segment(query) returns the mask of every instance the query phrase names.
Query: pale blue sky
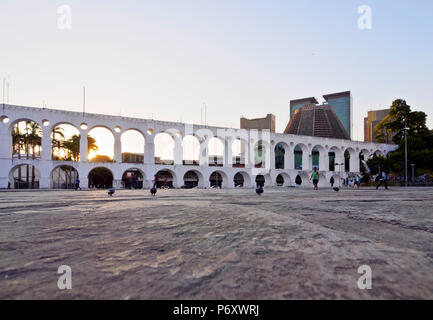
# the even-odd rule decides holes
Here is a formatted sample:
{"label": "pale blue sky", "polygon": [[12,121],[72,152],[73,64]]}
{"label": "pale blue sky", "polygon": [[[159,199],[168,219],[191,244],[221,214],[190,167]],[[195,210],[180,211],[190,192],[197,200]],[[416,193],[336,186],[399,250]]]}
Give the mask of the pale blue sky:
{"label": "pale blue sky", "polygon": [[[351,90],[354,98],[354,122],[355,138],[363,139],[363,118],[369,109],[387,108],[396,97],[406,99],[413,109],[425,111],[429,117],[428,126],[433,127],[432,93],[433,89],[433,1],[400,1],[396,0],[366,1],[337,0],[302,1],[106,1],[1,0],[0,8],[0,77],[10,75],[10,103],[40,107],[44,100],[48,107],[81,111],[83,84],[87,89],[87,111],[149,118],[200,123],[202,103],[208,104],[208,124],[239,127],[239,116],[260,117],[273,112],[277,118],[277,132],[283,130],[289,118],[288,100],[315,95],[321,102],[323,94]],[[57,25],[57,7],[64,4],[72,8],[72,30],[58,30]],[[371,5],[373,25],[371,30],[358,30],[359,5]]]}

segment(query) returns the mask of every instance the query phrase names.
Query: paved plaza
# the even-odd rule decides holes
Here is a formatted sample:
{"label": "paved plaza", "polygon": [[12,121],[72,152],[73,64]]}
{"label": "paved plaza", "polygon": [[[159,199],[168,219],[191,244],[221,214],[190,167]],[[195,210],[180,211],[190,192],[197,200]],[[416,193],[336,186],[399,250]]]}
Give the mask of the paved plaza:
{"label": "paved plaza", "polygon": [[[66,191],[0,192],[0,299],[308,299],[433,299],[433,188],[406,188],[395,187],[388,190],[363,189],[359,190],[345,189],[337,193],[328,188],[319,190],[280,188],[266,189],[263,196],[257,196],[253,189],[161,190],[153,200],[147,190],[118,190],[111,199],[105,191]],[[63,264],[72,268],[72,290],[59,290],[57,270]],[[357,287],[360,265],[369,265],[372,271],[372,290],[362,290]]]}

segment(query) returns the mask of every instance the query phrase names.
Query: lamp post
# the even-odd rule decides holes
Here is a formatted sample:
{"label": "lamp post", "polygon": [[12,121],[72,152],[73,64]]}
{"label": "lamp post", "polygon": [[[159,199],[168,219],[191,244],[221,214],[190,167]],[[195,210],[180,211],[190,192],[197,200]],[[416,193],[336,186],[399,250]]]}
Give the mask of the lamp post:
{"label": "lamp post", "polygon": [[414,171],[415,164],[411,164],[412,170],[412,184],[414,184],[415,180],[415,169]]}
{"label": "lamp post", "polygon": [[405,147],[405,186],[408,187],[408,177],[407,156],[407,121],[408,120],[404,119],[404,129]]}

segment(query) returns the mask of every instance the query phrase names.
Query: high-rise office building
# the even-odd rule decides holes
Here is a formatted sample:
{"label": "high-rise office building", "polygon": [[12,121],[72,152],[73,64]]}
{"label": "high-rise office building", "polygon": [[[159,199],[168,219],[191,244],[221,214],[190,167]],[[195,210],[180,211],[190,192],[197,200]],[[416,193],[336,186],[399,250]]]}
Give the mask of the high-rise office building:
{"label": "high-rise office building", "polygon": [[346,130],[350,138],[352,138],[352,127],[353,113],[352,96],[350,91],[346,91],[344,92],[335,93],[331,94],[323,95],[323,97],[327,103],[332,106],[337,116]]}
{"label": "high-rise office building", "polygon": [[[383,120],[388,116],[389,112],[390,109],[383,109],[381,110],[375,110],[369,111],[367,117],[364,118],[364,141],[367,142],[378,142],[377,137],[375,131],[375,127]],[[385,142],[388,143],[393,143],[392,140],[393,135],[392,134],[388,134],[384,131]]]}
{"label": "high-rise office building", "polygon": [[242,117],[241,116],[240,123],[240,128],[249,130],[253,129],[260,130],[268,130],[271,132],[275,133],[275,115],[271,114],[267,114],[267,116],[263,118],[249,119]]}

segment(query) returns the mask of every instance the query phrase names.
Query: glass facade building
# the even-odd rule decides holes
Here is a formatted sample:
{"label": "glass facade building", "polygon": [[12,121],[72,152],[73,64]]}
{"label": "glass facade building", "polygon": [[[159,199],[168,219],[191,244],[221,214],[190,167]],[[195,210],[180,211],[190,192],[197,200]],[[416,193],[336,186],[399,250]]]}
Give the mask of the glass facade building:
{"label": "glass facade building", "polygon": [[350,138],[352,139],[352,127],[351,129],[352,123],[353,111],[352,100],[352,96],[350,91],[326,95],[323,96],[327,103],[332,106],[337,116],[346,130]]}

